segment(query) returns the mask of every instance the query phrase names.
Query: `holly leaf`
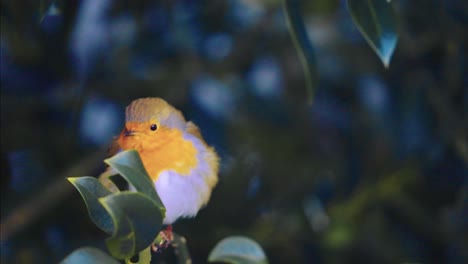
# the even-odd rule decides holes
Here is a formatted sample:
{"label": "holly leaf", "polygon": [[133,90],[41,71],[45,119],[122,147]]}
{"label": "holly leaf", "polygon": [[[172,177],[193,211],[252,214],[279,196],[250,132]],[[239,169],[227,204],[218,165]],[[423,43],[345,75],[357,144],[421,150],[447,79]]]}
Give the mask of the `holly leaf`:
{"label": "holly leaf", "polygon": [[125,263],[128,264],[147,264],[151,263],[151,247],[149,247],[138,253],[137,258],[133,257],[129,259],[126,259]]}
{"label": "holly leaf", "polygon": [[299,0],[283,0],[286,23],[292,40],[303,68],[306,86],[308,94],[308,101],[311,103],[313,99],[315,87],[317,86],[318,80],[316,69],[316,60],[314,50],[305,28],[305,24],[303,20]]}
{"label": "holly leaf", "polygon": [[139,192],[123,191],[124,192],[115,193],[99,199],[99,201],[103,206],[111,217],[114,225],[114,231],[112,236],[106,240],[107,245],[110,252],[113,256],[119,259],[128,259],[149,246],[157,236],[162,227],[163,215],[156,202],[143,193]]}
{"label": "holly leaf", "polygon": [[224,239],[219,242],[218,243],[211,252],[208,259],[209,262],[221,262],[235,264],[267,264],[268,262],[265,254],[263,250],[259,244],[253,240],[249,238],[240,236],[232,236]]}
{"label": "holly leaf", "polygon": [[385,67],[388,67],[396,46],[398,40],[397,27],[397,18],[389,0],[347,0],[348,7],[352,18],[355,24],[370,46],[377,54],[383,63]]}
{"label": "holly leaf", "polygon": [[[87,206],[89,214],[94,223],[106,232],[112,236],[105,241],[110,252],[115,258],[131,261],[131,257],[145,249],[154,241],[162,227],[162,223],[165,213],[165,209],[155,189],[152,181],[146,172],[137,151],[132,150],[122,152],[104,161],[110,166],[134,187],[137,192],[131,191],[121,191],[113,193],[103,185],[101,181],[93,177],[67,178],[78,190],[82,196]],[[141,255],[146,258],[146,255]]]}
{"label": "holly leaf", "polygon": [[112,192],[105,188],[103,184],[97,179],[93,177],[87,176],[82,177],[71,177],[66,179],[79,191],[85,203],[90,217],[93,222],[106,233],[112,234],[114,227],[113,222],[110,216],[99,201],[99,198],[101,198],[111,194]]}
{"label": "holly leaf", "polygon": [[60,262],[60,264],[80,264],[84,263],[91,264],[119,264],[119,262],[104,252],[98,249],[89,247],[84,247],[74,251],[68,255],[65,259]]}
{"label": "holly leaf", "polygon": [[103,161],[110,166],[116,171],[139,192],[143,193],[153,200],[162,213],[165,214],[165,208],[158,195],[155,189],[153,182],[146,171],[137,151],[135,150],[128,150],[119,153],[110,158]]}

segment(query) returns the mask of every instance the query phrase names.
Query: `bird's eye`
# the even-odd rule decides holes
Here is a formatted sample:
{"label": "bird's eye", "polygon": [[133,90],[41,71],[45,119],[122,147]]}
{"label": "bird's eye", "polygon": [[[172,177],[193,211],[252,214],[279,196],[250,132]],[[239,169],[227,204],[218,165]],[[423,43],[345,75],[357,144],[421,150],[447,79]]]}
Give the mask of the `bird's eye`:
{"label": "bird's eye", "polygon": [[157,125],[156,124],[152,124],[150,127],[150,128],[152,131],[156,131],[157,129]]}

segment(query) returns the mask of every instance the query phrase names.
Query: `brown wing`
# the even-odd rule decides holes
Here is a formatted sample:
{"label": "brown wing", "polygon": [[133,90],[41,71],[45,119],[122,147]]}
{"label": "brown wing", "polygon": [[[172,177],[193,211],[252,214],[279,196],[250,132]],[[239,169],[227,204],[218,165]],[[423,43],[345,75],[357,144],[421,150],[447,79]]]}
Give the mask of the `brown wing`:
{"label": "brown wing", "polygon": [[186,123],[186,126],[187,132],[195,136],[200,139],[204,142],[204,140],[199,129],[193,122],[190,121]]}
{"label": "brown wing", "polygon": [[[212,189],[217,183],[218,179],[218,175],[219,165],[220,159],[213,147],[207,145],[203,138],[199,129],[194,123],[189,121],[186,125],[187,132],[191,134],[200,139],[207,148],[204,154],[205,159],[208,163],[210,168],[209,173],[205,175],[208,185]],[[204,203],[205,205],[208,200],[210,195],[208,194]]]}
{"label": "brown wing", "polygon": [[109,157],[111,157],[118,153],[121,149],[117,141],[117,137],[114,137],[111,143],[108,148],[107,152]]}

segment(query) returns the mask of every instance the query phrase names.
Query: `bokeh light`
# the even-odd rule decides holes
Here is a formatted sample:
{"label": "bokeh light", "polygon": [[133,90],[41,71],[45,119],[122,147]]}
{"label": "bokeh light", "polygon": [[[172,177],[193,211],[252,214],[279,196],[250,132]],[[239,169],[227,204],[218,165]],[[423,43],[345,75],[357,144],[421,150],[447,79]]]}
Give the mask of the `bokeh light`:
{"label": "bokeh light", "polygon": [[[465,237],[467,226],[466,187],[468,183],[467,127],[468,99],[466,0],[437,0],[388,1],[398,16],[398,44],[387,69],[354,24],[346,0],[290,1],[299,9],[314,52],[311,69],[316,71],[313,100],[309,103],[304,70],[287,25],[283,1],[268,0],[138,1],[84,0],[79,1],[5,1],[2,5],[0,44],[1,198],[1,263],[58,263],[73,250],[85,246],[105,249],[105,235],[94,226],[79,195],[65,179],[72,176],[97,176],[105,170],[106,149],[123,128],[126,106],[135,99],[143,97],[161,97],[179,109],[187,119],[197,124],[205,140],[221,157],[219,181],[208,204],[193,219],[181,219],[174,224],[175,232],[186,237],[193,263],[206,263],[209,252],[218,241],[230,235],[247,235],[259,243],[272,263],[468,263]],[[171,250],[153,256],[156,263],[174,263],[176,255]],[[384,35],[381,50],[389,49]]]}

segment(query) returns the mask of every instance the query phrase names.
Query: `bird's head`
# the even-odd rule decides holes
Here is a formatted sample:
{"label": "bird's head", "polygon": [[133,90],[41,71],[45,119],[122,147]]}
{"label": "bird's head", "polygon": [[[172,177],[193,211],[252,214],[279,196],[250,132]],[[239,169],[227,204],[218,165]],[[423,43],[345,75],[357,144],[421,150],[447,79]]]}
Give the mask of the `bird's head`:
{"label": "bird's head", "polygon": [[142,150],[150,148],[157,148],[162,146],[169,141],[182,135],[186,128],[186,121],[180,111],[179,111],[162,99],[158,98],[142,98],[134,101],[126,108],[126,115],[125,126],[119,136],[118,141],[120,146],[125,149],[133,149]]}

